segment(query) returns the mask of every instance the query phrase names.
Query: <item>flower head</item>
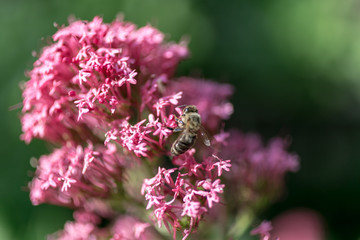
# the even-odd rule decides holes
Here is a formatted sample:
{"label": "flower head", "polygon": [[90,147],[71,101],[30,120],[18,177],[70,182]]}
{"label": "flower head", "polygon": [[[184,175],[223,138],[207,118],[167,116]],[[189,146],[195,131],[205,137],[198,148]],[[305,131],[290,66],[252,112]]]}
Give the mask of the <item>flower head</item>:
{"label": "flower head", "polygon": [[[34,180],[30,184],[30,196],[33,204],[49,203],[82,209],[89,211],[96,201],[107,201],[124,191],[122,183],[126,178],[126,172],[135,160],[156,160],[170,155],[168,140],[177,126],[175,109],[185,97],[198,105],[205,125],[212,131],[217,131],[221,120],[227,119],[232,112],[232,105],[227,101],[233,90],[231,86],[193,79],[173,79],[173,74],[179,61],[188,56],[188,51],[184,43],[177,44],[165,42],[164,34],[150,25],[137,29],[135,25],[118,19],[110,24],[103,23],[101,17],[96,17],[91,21],[72,21],[69,26],[61,27],[53,36],[53,43],[42,50],[32,70],[28,72],[30,80],[25,84],[22,121],[23,129],[22,139],[28,143],[34,138],[40,138],[58,146],[51,154],[40,157]],[[173,159],[175,167],[168,169],[158,166],[158,174],[150,179],[145,179],[142,192],[148,202],[146,209],[153,208],[154,215],[159,225],[163,223],[169,228],[182,229],[185,237],[195,230],[205,213],[219,201],[224,187],[219,178],[231,165],[229,160],[223,160],[215,156],[206,157],[202,163],[195,161],[195,149]],[[78,220],[68,223],[59,237],[90,238],[98,232],[97,223],[88,224]],[[137,240],[148,225],[140,224],[134,233]],[[134,239],[115,229],[113,239],[126,238]],[[113,217],[111,213],[97,209],[96,214],[106,218]],[[198,92],[200,85],[205,92]],[[78,237],[75,229],[80,229]],[[184,219],[190,223],[184,223]]]}
{"label": "flower head", "polygon": [[[256,136],[249,136],[234,132],[217,134],[213,138],[218,142],[209,148],[209,143],[189,149],[184,153],[174,157],[170,153],[174,129],[178,128],[178,114],[182,115],[179,104],[196,105],[201,116],[203,126],[213,135],[219,132],[223,121],[229,118],[233,111],[233,105],[228,101],[234,91],[231,85],[185,77],[174,78],[174,73],[179,62],[189,55],[185,42],[176,43],[166,42],[164,33],[149,25],[137,29],[134,24],[118,19],[106,25],[99,16],[91,21],[74,21],[60,28],[53,36],[53,43],[43,48],[28,75],[29,79],[23,92],[22,131],[21,139],[28,143],[35,138],[47,141],[54,147],[51,154],[40,156],[34,178],[29,185],[31,202],[35,205],[47,203],[74,208],[74,221],[66,223],[63,230],[51,235],[49,239],[135,239],[142,240],[159,238],[151,224],[137,218],[152,210],[152,218],[159,228],[163,225],[176,237],[177,231],[181,232],[184,239],[197,230],[200,224],[218,203],[224,203],[222,196],[226,185],[247,190],[255,194],[268,193],[281,184],[286,171],[295,171],[298,166],[297,156],[286,152],[286,143],[279,139],[274,140],[265,148]],[[134,168],[140,168],[139,181],[143,182],[141,192],[147,202],[146,204],[131,194],[127,182]],[[145,174],[156,172],[153,177],[143,179]]]}
{"label": "flower head", "polygon": [[89,138],[101,141],[105,133],[113,127],[111,123],[114,119],[124,119],[135,116],[134,105],[139,111],[138,100],[138,88],[153,87],[151,94],[155,97],[147,101],[153,105],[161,95],[159,86],[152,84],[153,76],[161,76],[165,79],[171,77],[179,61],[185,58],[188,54],[187,48],[182,44],[165,43],[163,34],[149,25],[139,29],[133,24],[117,20],[110,24],[104,24],[101,18],[96,17],[90,22],[78,21],[72,22],[69,26],[60,28],[53,36],[54,43],[44,48],[29,74],[30,80],[26,83],[23,95],[23,132],[22,139],[29,143],[33,138],[40,138],[51,142],[60,143],[71,141],[78,143],[86,142]]}
{"label": "flower head", "polygon": [[45,202],[54,204],[79,207],[83,205],[89,198],[105,198],[115,191],[117,187],[116,183],[122,180],[122,175],[125,162],[123,158],[112,151],[110,144],[107,148],[100,146],[93,147],[91,145],[85,148],[70,146],[65,146],[56,150],[51,154],[40,157],[35,177],[30,184],[30,197],[33,204],[37,205]]}
{"label": "flower head", "polygon": [[[104,228],[99,226],[99,222],[94,222],[89,218],[84,218],[74,217],[76,221],[69,221],[65,223],[64,229],[57,232],[47,237],[50,240],[93,240],[100,239],[123,240],[147,240],[158,239],[159,235],[156,234],[154,230],[150,228],[150,224],[139,220],[134,217],[123,215],[118,217],[108,226]],[[80,213],[87,216],[92,215],[92,213],[86,212]]]}
{"label": "flower head", "polygon": [[123,239],[146,240],[156,239],[160,236],[157,236],[155,232],[150,228],[150,224],[139,220],[134,217],[130,216],[121,216],[116,219],[116,220],[111,229],[111,231],[113,236],[112,236],[111,240],[121,240]]}
{"label": "flower head", "polygon": [[[173,163],[179,167],[171,169],[158,168],[158,173],[152,178],[144,180],[142,191],[148,201],[147,209],[154,208],[154,214],[160,227],[163,222],[170,231],[170,225],[174,229],[181,229],[185,238],[197,227],[200,221],[204,218],[204,214],[212,208],[214,204],[220,202],[220,196],[223,192],[224,184],[220,184],[220,180],[218,175],[215,170],[215,166],[220,162],[226,162],[231,166],[228,160],[224,161],[216,156],[210,156],[201,163],[197,164],[194,158],[195,151],[191,150],[173,159]],[[175,182],[170,174],[177,172]]]}
{"label": "flower head", "polygon": [[268,145],[264,146],[260,137],[255,134],[244,134],[236,130],[232,130],[226,134],[222,133],[215,137],[226,149],[223,153],[226,158],[232,159],[232,171],[225,176],[231,192],[237,192],[241,202],[254,203],[263,196],[273,199],[277,196],[278,192],[282,190],[285,175],[288,171],[293,172],[299,168],[299,160],[297,155],[287,152],[288,142],[280,138],[275,138],[269,141]]}

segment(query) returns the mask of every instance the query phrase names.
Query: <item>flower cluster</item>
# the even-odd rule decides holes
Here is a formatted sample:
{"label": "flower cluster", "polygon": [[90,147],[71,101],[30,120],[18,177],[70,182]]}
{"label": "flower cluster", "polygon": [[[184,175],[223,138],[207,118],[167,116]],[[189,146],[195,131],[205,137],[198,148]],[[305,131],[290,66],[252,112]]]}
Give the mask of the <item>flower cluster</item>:
{"label": "flower cluster", "polygon": [[[139,29],[133,24],[117,20],[110,24],[103,24],[101,18],[96,17],[90,22],[76,21],[61,29],[53,36],[54,44],[44,48],[39,58],[34,64],[34,69],[29,72],[30,81],[26,82],[23,94],[23,109],[24,115],[22,116],[23,134],[21,138],[28,143],[34,138],[40,138],[51,142],[63,144],[70,141],[81,143],[98,138],[102,139],[105,132],[112,128],[120,128],[119,123],[113,120],[133,117],[137,114],[143,99],[152,110],[153,106],[162,95],[161,90],[161,84],[165,83],[172,75],[179,61],[185,58],[189,54],[184,44],[172,44],[164,42],[164,34],[149,25]],[[152,91],[148,91],[148,87],[152,87]],[[145,109],[143,105],[141,113]]]}
{"label": "flower cluster", "polygon": [[[194,79],[173,79],[173,74],[179,61],[188,56],[188,51],[184,43],[177,44],[165,42],[164,34],[149,25],[138,29],[135,25],[118,19],[110,24],[104,24],[101,18],[95,17],[91,22],[75,21],[68,26],[60,28],[53,36],[54,43],[45,47],[39,55],[32,70],[28,72],[30,80],[26,82],[23,94],[22,139],[28,143],[35,138],[46,140],[56,147],[51,154],[40,157],[34,179],[30,184],[30,197],[33,204],[49,203],[71,207],[80,210],[94,201],[115,202],[110,199],[121,199],[124,194],[123,182],[126,178],[126,171],[130,171],[134,164],[147,160],[155,160],[170,155],[168,138],[172,135],[172,129],[177,127],[175,110],[184,96],[193,102],[199,101],[200,111],[205,114],[205,108],[211,106],[210,118],[204,115],[205,122],[216,115],[216,120],[212,124],[212,130],[216,131],[222,119],[227,119],[233,110],[227,99],[232,93],[232,87]],[[180,215],[173,216],[171,221],[163,221],[177,230],[182,216],[188,216],[191,220],[190,228],[184,227],[184,235],[188,236],[192,228],[196,228],[204,213],[219,200],[224,187],[219,178],[224,168],[228,172],[230,164],[222,166],[223,161],[218,158],[215,162],[208,160],[195,166],[194,149],[182,157],[175,158],[177,162],[186,156],[179,168],[178,180],[173,183],[169,176],[174,169],[159,168],[158,182],[152,184],[147,179],[146,196],[149,201],[148,208],[154,205],[154,211],[160,222],[166,216],[159,214],[161,210],[155,200],[162,197],[164,202],[170,188],[179,189],[174,193],[172,203],[166,202],[170,210],[163,210],[166,215],[176,209],[181,211]],[[77,221],[67,223],[64,230],[56,236],[62,239],[67,239],[78,234],[85,236],[80,238],[94,238],[101,232],[97,226],[98,222]],[[208,86],[208,95],[219,91],[217,100],[204,94],[195,98],[198,94],[190,89],[199,85]],[[115,231],[112,239],[124,239],[122,231]],[[224,103],[227,107],[226,113],[215,112],[222,107]],[[218,175],[211,173],[217,168]],[[163,179],[165,173],[166,177],[166,184]],[[115,218],[110,214],[113,223]],[[175,207],[179,202],[183,205]],[[140,235],[137,229],[135,235]]]}
{"label": "flower cluster", "polygon": [[30,197],[33,204],[36,205],[43,203],[48,203],[73,207],[80,207],[90,198],[107,198],[117,187],[117,182],[121,181],[125,164],[125,159],[116,153],[116,149],[114,145],[109,144],[107,147],[101,146],[94,147],[91,145],[83,149],[80,145],[76,146],[64,146],[59,149],[55,149],[53,153],[40,157],[35,177],[30,185],[31,192]]}
{"label": "flower cluster", "polygon": [[[284,177],[287,172],[295,172],[299,167],[299,160],[297,155],[285,151],[289,145],[289,142],[281,138],[275,138],[269,141],[267,146],[264,145],[259,135],[255,134],[244,134],[237,130],[231,130],[228,132],[222,132],[214,137],[220,145],[225,147],[226,151],[223,152],[223,156],[232,160],[232,169],[230,173],[225,176],[226,181],[231,193],[236,192],[238,195],[234,198],[241,203],[250,205],[263,204],[263,198],[273,201],[278,196],[284,185]],[[264,206],[255,206],[261,208]]]}
{"label": "flower cluster", "polygon": [[100,228],[97,226],[100,222],[102,220],[95,215],[91,213],[87,212],[80,212],[78,211],[74,213],[74,217],[75,221],[69,221],[65,224],[64,229],[53,234],[47,237],[49,240],[53,240],[57,239],[62,240],[93,240],[97,239],[124,240],[149,240],[156,239],[159,237],[154,230],[150,228],[150,224],[142,221],[134,217],[125,215],[118,216],[110,226],[106,228]]}
{"label": "flower cluster", "polygon": [[[167,169],[159,167],[158,172],[152,179],[145,179],[142,189],[142,193],[148,201],[147,209],[153,207],[155,216],[160,228],[163,222],[169,231],[169,225],[174,226],[178,229],[182,230],[184,234],[184,239],[191,233],[192,229],[197,227],[204,214],[216,203],[220,201],[220,195],[223,191],[225,185],[220,183],[220,177],[224,171],[229,171],[231,166],[229,159],[224,161],[216,156],[207,157],[200,163],[196,162],[194,156],[195,150],[193,149],[181,155],[173,158],[173,164],[179,168]],[[176,177],[175,182],[172,177],[171,173],[175,173]],[[176,237],[176,233],[174,230],[174,240]]]}
{"label": "flower cluster", "polygon": [[[286,144],[280,140],[273,140],[268,147],[263,147],[258,138],[234,132],[217,134],[223,126],[222,122],[230,117],[234,106],[228,101],[234,91],[231,85],[187,77],[174,78],[174,73],[179,62],[189,55],[185,42],[175,43],[167,42],[163,33],[150,25],[140,28],[119,18],[110,24],[104,24],[99,16],[91,21],[73,21],[68,26],[60,27],[53,37],[53,43],[43,48],[28,75],[30,79],[25,83],[23,92],[22,131],[21,139],[29,143],[35,138],[47,141],[54,147],[52,153],[39,157],[35,176],[29,185],[31,202],[35,205],[49,203],[73,208],[75,221],[66,223],[63,230],[51,235],[49,239],[159,239],[159,234],[143,217],[149,209],[153,210],[153,218],[159,227],[163,224],[176,239],[179,230],[184,239],[198,230],[199,226],[219,203],[232,202],[222,196],[227,186],[244,197],[244,189],[251,189],[253,194],[265,194],[282,185],[284,174],[297,168],[297,157],[285,151]],[[182,114],[181,104],[197,106],[203,125],[215,139],[211,147],[201,144],[200,137],[195,147],[178,156],[171,156],[170,149],[175,137],[172,130],[178,127],[177,116]],[[127,182],[134,169],[143,169],[137,187],[145,197],[145,201],[134,197],[134,189],[128,189],[136,184]]]}

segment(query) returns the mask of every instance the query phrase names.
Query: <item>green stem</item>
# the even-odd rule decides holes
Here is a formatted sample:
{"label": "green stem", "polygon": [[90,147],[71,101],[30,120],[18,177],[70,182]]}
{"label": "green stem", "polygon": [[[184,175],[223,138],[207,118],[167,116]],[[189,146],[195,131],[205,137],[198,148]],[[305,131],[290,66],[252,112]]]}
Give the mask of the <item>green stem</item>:
{"label": "green stem", "polygon": [[239,211],[236,217],[234,222],[230,228],[230,229],[228,233],[229,237],[235,240],[236,239],[240,239],[240,238],[249,227],[255,218],[255,216],[254,212],[250,209],[241,209],[243,210]]}

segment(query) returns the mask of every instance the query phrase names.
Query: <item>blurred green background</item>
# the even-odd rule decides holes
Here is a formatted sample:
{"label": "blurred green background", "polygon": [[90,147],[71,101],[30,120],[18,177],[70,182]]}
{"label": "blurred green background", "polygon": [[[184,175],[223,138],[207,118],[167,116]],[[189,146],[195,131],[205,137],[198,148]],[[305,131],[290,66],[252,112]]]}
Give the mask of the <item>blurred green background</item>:
{"label": "blurred green background", "polygon": [[292,137],[292,150],[301,156],[301,168],[299,172],[288,175],[286,192],[279,202],[272,206],[262,217],[270,219],[282,212],[297,207],[312,208],[324,217],[326,225],[327,239],[358,239],[360,235],[360,157],[360,0],[277,0],[267,1],[245,0],[222,1],[202,0],[195,1],[187,0],[55,0],[1,0],[0,5],[0,62],[2,82],[0,108],[2,114],[0,120],[1,133],[0,198],[0,239],[43,239],[48,234],[62,228],[65,221],[71,218],[71,212],[67,209],[44,205],[35,207],[31,205],[26,187],[33,171],[29,163],[30,157],[37,157],[48,152],[47,145],[40,141],[34,141],[28,146],[19,140],[21,129],[18,117],[20,110],[9,111],[8,107],[21,102],[20,82],[25,80],[24,71],[31,69],[35,59],[30,55],[33,50],[38,51],[55,31],[53,23],[66,24],[69,14],[85,20],[90,20],[96,15],[103,16],[105,22],[111,22],[118,13],[124,13],[125,20],[134,22],[140,26],[151,23],[167,34],[169,39],[177,41],[184,35],[190,37],[191,58],[180,65],[178,75],[199,75],[203,77],[231,83],[237,87],[233,100],[235,112],[228,125],[240,128],[244,131],[257,131],[266,139],[276,135]]}

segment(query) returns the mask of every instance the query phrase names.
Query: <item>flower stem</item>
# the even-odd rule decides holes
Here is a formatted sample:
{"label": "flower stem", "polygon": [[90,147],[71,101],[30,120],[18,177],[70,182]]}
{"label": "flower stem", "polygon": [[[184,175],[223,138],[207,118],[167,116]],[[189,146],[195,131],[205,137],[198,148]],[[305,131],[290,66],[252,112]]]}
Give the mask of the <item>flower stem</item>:
{"label": "flower stem", "polygon": [[239,239],[249,227],[250,225],[253,221],[255,217],[254,212],[250,209],[241,209],[243,210],[239,211],[236,217],[234,222],[230,228],[230,229],[228,232],[229,238],[234,239]]}

